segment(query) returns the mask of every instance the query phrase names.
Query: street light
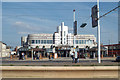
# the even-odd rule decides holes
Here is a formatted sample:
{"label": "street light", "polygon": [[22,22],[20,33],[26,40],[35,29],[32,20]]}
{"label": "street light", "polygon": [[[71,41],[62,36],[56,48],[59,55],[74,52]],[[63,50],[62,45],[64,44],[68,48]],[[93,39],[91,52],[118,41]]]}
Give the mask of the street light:
{"label": "street light", "polygon": [[83,28],[88,24],[86,23],[81,23],[83,24],[79,27]]}
{"label": "street light", "polygon": [[[77,51],[75,49],[75,37],[77,34],[77,21],[75,19],[75,8],[73,11],[73,20],[74,18],[73,23],[74,21],[73,28],[74,29],[73,32],[74,32],[73,39],[73,52],[75,52],[75,63],[77,63]],[[87,24],[88,23],[84,23],[79,27],[83,27],[82,28],[86,26]]]}

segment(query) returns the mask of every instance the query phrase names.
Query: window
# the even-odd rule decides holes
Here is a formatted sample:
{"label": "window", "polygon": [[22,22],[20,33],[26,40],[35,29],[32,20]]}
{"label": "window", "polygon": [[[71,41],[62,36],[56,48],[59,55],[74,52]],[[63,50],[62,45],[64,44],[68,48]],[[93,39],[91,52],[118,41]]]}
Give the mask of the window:
{"label": "window", "polygon": [[53,40],[49,40],[50,42],[48,43],[53,44]]}
{"label": "window", "polygon": [[49,44],[49,40],[47,40],[47,44]]}
{"label": "window", "polygon": [[89,40],[86,40],[86,44],[89,44]]}
{"label": "window", "polygon": [[83,41],[84,40],[81,40],[81,44],[84,44]]}
{"label": "window", "polygon": [[37,44],[37,40],[35,40],[35,44]]}
{"label": "window", "polygon": [[40,44],[40,40],[38,40],[39,45]]}
{"label": "window", "polygon": [[86,45],[86,40],[84,41],[85,43]]}
{"label": "window", "polygon": [[81,40],[79,40],[79,44],[81,44]]}
{"label": "window", "polygon": [[36,43],[34,42],[36,41],[32,40],[32,44]]}
{"label": "window", "polygon": [[52,44],[53,43],[52,40],[47,40],[47,44]]}
{"label": "window", "polygon": [[61,38],[62,36],[62,30],[61,32]]}
{"label": "window", "polygon": [[46,40],[45,39],[43,43],[46,44]]}
{"label": "window", "polygon": [[78,40],[76,40],[76,44],[78,44]]}
{"label": "window", "polygon": [[64,32],[64,37],[65,35],[65,30]]}
{"label": "window", "polygon": [[43,40],[41,40],[41,44],[43,44]]}

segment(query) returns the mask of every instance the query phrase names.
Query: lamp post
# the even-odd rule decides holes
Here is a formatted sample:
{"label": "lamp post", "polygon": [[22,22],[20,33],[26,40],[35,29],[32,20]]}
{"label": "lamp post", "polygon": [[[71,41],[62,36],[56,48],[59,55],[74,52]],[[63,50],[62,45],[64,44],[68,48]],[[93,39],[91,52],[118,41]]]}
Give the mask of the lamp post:
{"label": "lamp post", "polygon": [[74,18],[73,23],[74,34],[73,37],[73,51],[75,54],[75,63],[77,63],[77,53],[75,49],[75,35],[77,35],[77,21],[75,21],[75,8],[73,11],[73,20]]}
{"label": "lamp post", "polygon": [[[73,35],[73,50],[75,53],[75,35]],[[75,18],[75,8],[73,11],[73,20],[74,18],[73,23],[73,30],[75,26],[75,24],[74,26]],[[72,31],[74,32],[76,30]],[[73,34],[74,34],[75,33],[73,33]]]}

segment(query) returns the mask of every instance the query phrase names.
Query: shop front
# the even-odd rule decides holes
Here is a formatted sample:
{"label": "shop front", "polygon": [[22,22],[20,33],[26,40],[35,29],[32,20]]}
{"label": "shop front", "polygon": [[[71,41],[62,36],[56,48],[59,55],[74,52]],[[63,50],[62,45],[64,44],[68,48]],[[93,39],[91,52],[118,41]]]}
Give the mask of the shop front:
{"label": "shop front", "polygon": [[62,46],[64,45],[60,46],[57,46],[55,49],[55,50],[58,55],[58,57],[70,57],[70,53],[71,49],[70,46],[66,45]]}

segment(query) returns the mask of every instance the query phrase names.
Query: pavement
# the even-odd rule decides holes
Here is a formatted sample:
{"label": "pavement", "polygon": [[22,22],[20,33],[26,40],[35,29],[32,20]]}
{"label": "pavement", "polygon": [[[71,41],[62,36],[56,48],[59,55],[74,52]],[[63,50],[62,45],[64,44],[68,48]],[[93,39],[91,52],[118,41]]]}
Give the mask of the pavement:
{"label": "pavement", "polygon": [[78,63],[73,63],[71,57],[67,57],[67,59],[65,56],[64,58],[60,58],[49,60],[48,58],[44,58],[39,60],[31,60],[30,58],[26,60],[22,60],[14,59],[11,60],[10,58],[3,58],[2,61],[2,66],[20,66],[18,65],[23,66],[116,66],[120,65],[119,62],[115,62],[115,59],[117,58],[109,57],[105,57],[101,59],[101,63],[100,64],[97,62],[97,58],[93,59],[88,59],[90,58],[85,59],[81,58]]}
{"label": "pavement", "polygon": [[[2,61],[20,61],[18,58],[16,58],[10,59],[9,57],[6,57],[2,58]],[[72,60],[72,58],[70,57],[58,57],[60,58],[52,59],[53,60],[59,60],[57,61],[62,60],[67,61],[68,60]],[[117,58],[115,57],[103,57],[105,58],[101,58],[101,60],[115,60]],[[93,58],[85,58],[87,59],[83,58],[79,58],[79,60],[97,60],[97,58],[91,59]],[[37,60],[32,60],[32,58],[28,58],[24,60],[21,61],[36,61]],[[42,60],[46,61],[44,60],[49,60],[49,58],[43,58],[39,60],[44,61]]]}

